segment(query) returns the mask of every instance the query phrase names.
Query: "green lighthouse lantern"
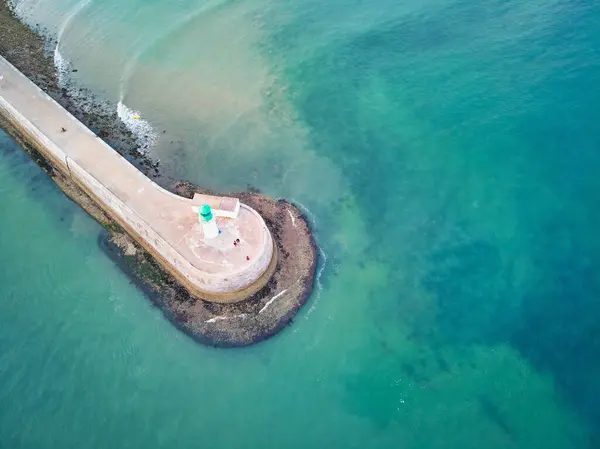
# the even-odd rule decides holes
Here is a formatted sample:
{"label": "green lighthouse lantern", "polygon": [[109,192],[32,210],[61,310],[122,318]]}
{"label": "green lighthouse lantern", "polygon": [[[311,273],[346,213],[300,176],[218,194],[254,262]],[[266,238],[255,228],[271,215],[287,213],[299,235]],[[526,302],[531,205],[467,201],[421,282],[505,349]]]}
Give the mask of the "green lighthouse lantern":
{"label": "green lighthouse lantern", "polygon": [[213,217],[212,211],[210,206],[206,204],[203,204],[199,211],[201,220],[206,223],[210,221],[214,218]]}
{"label": "green lighthouse lantern", "polygon": [[202,225],[203,233],[205,239],[211,239],[217,237],[220,233],[215,219],[211,207],[207,204],[203,204],[199,209],[199,218]]}

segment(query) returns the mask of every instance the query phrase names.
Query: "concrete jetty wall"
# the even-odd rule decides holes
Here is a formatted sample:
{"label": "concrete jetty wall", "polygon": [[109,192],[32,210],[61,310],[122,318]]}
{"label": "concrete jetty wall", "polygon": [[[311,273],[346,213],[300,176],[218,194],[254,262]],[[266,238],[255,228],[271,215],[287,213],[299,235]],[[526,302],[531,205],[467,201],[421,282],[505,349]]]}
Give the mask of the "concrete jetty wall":
{"label": "concrete jetty wall", "polygon": [[[118,223],[194,296],[217,302],[238,302],[264,287],[273,273],[277,259],[274,242],[264,221],[256,211],[232,198],[197,195],[192,199],[183,198],[165,190],[149,179],[0,56],[0,116],[12,126],[12,131],[42,154],[55,168],[71,179],[109,215]],[[195,210],[205,202],[222,214],[216,219],[223,234],[215,239],[205,239]],[[238,238],[241,244],[232,244]]]}

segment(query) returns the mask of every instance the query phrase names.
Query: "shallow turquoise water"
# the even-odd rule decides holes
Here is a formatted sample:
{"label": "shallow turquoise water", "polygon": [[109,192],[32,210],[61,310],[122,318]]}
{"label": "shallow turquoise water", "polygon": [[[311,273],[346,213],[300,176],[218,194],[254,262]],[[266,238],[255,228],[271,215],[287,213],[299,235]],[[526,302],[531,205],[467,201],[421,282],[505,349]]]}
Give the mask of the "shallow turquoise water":
{"label": "shallow turquoise water", "polygon": [[234,2],[95,0],[90,2],[27,0],[18,9],[30,23],[39,22],[60,38],[59,53],[79,71],[64,81],[93,88],[114,105],[118,100],[142,114],[157,136],[149,154],[160,159],[164,175],[227,190],[255,184],[270,195],[291,198],[309,209],[325,257],[318,291],[290,328],[268,342],[242,350],[216,350],[197,345],[174,329],[99,249],[100,227],[64,197],[6,137],[1,137],[0,168],[0,262],[0,447],[237,447],[582,448],[600,445],[600,363],[599,199],[600,145],[597,81],[600,77],[600,8],[587,2],[479,2],[460,0],[413,2],[314,2],[250,0]]}

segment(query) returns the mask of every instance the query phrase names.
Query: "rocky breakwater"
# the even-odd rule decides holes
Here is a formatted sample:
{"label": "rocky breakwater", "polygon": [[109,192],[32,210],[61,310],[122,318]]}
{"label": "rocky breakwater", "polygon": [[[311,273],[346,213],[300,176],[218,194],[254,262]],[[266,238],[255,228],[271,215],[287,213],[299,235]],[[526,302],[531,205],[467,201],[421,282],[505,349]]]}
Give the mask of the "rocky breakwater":
{"label": "rocky breakwater", "polygon": [[[275,200],[256,193],[242,192],[227,194],[239,200],[260,214],[272,236],[277,255],[275,265],[265,286],[241,301],[225,303],[205,300],[192,294],[170,273],[162,268],[151,254],[142,247],[91,202],[80,196],[77,201],[81,204],[87,204],[86,210],[104,224],[109,232],[108,237],[100,239],[100,244],[121,266],[175,325],[198,341],[218,347],[234,347],[251,345],[272,336],[287,326],[299,310],[309,300],[314,285],[318,253],[307,218],[292,204],[284,200]],[[193,198],[195,194],[214,195],[188,182],[177,182],[172,187],[173,192],[183,197]]]}
{"label": "rocky breakwater", "polygon": [[[103,241],[108,252],[117,256],[124,269],[140,282],[140,286],[148,292],[150,297],[178,327],[201,342],[217,346],[246,346],[268,338],[287,326],[301,307],[308,301],[313,290],[317,265],[318,251],[307,219],[294,205],[284,200],[275,200],[256,193],[243,192],[229,194],[259,213],[264,220],[273,238],[278,258],[268,281],[263,288],[242,301],[231,303],[221,303],[202,300],[189,294],[176,280],[161,268],[149,254],[137,246],[126,233],[114,233],[111,239]],[[187,182],[177,182],[171,187],[174,193],[191,199],[196,194],[214,194]]]}
{"label": "rocky breakwater", "polygon": [[[209,282],[207,288],[194,288],[178,266],[174,271],[154,244],[148,245],[148,239],[140,238],[141,231],[120,213],[129,208],[147,220],[155,205],[152,201],[144,213],[143,203],[146,191],[153,183],[139,172],[126,183],[114,184],[114,167],[127,171],[134,168],[112,150],[112,163],[95,164],[95,158],[85,159],[90,147],[98,147],[123,132],[117,121],[112,128],[110,118],[79,115],[79,120],[93,122],[95,132],[85,129],[75,132],[82,125],[65,111],[57,115],[47,108],[59,107],[49,96],[38,90],[35,95],[20,95],[13,89],[20,83],[5,65],[3,69],[4,99],[0,123],[54,180],[64,192],[104,225],[108,232],[100,237],[99,242],[133,278],[136,282],[176,325],[199,341],[218,346],[243,346],[265,339],[284,327],[309,297],[313,287],[317,256],[309,225],[297,208],[285,201],[275,201],[254,193],[231,194],[230,198],[241,201],[242,220],[235,222],[222,217],[220,225],[225,232],[219,244],[203,242],[191,206],[208,202],[218,209],[218,198],[189,183],[181,182],[172,185],[171,192],[158,188],[162,197],[182,206],[175,213],[184,223],[176,222],[174,227],[182,236],[171,236],[171,242],[182,242],[194,254],[183,257],[204,259],[210,252],[214,261],[224,254],[229,272],[217,282]],[[13,27],[15,32],[10,32],[10,48],[0,47],[1,52],[29,71],[45,73],[43,77],[32,77],[59,102],[77,114],[77,106],[64,95],[57,95],[50,69],[52,62],[42,53],[42,40],[0,9],[0,20]],[[156,167],[141,160],[137,165],[147,174],[156,174]],[[102,180],[104,170],[108,175],[100,185],[90,188],[94,181]],[[70,145],[74,150],[67,155],[61,148]],[[116,203],[108,204],[107,196],[119,199]],[[124,154],[130,161],[135,151]],[[130,137],[124,133],[123,142],[130,142]],[[216,274],[204,266],[205,274]],[[112,145],[121,150],[128,145]],[[232,245],[239,237],[241,246]],[[169,238],[162,231],[157,237]]]}

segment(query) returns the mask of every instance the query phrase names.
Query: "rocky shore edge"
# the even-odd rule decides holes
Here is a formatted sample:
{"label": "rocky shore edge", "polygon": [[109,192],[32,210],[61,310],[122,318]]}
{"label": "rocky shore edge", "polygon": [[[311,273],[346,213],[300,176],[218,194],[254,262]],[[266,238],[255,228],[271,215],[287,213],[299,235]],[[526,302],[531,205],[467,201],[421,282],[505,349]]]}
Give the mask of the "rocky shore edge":
{"label": "rocky shore edge", "polygon": [[[318,251],[308,222],[298,208],[284,200],[274,200],[254,192],[228,193],[259,212],[269,228],[276,243],[278,254],[277,266],[268,284],[260,291],[243,301],[233,304],[217,304],[194,297],[167,272],[104,211],[71,180],[65,176],[20,136],[18,131],[0,119],[0,127],[4,128],[55,182],[65,194],[81,206],[107,230],[99,236],[99,244],[118,264],[176,326],[201,343],[221,347],[235,347],[251,345],[268,338],[287,326],[312,293],[316,274]],[[78,101],[74,100],[65,89],[60,88],[52,59],[46,52],[46,42],[42,36],[19,21],[14,15],[4,0],[0,0],[0,54],[116,150],[133,163],[146,175],[153,178],[160,177],[158,166],[138,150],[135,138],[119,119],[116,113],[94,112],[80,103],[81,93],[77,95]],[[167,184],[171,191],[182,196],[191,197],[194,192],[210,193],[185,180]]]}

